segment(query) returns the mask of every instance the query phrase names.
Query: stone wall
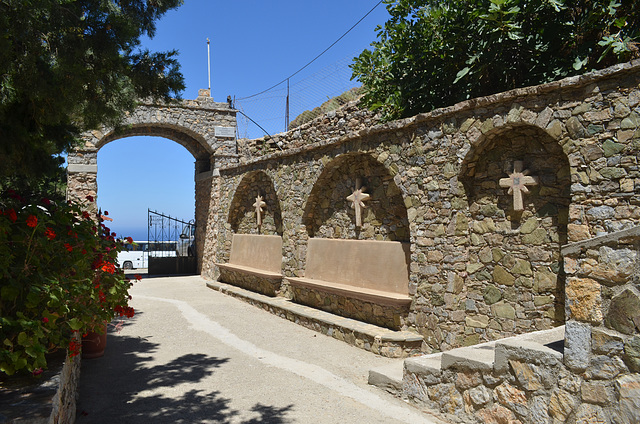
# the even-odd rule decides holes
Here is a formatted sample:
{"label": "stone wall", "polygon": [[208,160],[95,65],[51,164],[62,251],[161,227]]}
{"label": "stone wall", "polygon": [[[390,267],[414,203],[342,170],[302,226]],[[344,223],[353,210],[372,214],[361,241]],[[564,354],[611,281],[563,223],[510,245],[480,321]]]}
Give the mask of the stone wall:
{"label": "stone wall", "polygon": [[[490,423],[502,422],[535,424],[560,423],[636,423],[640,421],[640,297],[640,226],[566,245],[562,249],[567,277],[566,290],[567,323],[564,333],[564,347],[561,338],[554,343],[532,342],[541,335],[528,334],[520,338],[499,341],[495,346],[473,347],[495,355],[484,363],[473,359],[491,356],[484,353],[447,351],[440,357],[411,358],[405,362],[402,396],[451,416],[452,421]],[[468,361],[455,361],[448,357],[468,358]]]}
{"label": "stone wall", "polygon": [[[256,199],[249,191],[269,190],[265,216],[281,217],[284,276],[303,276],[308,237],[409,241],[411,245],[410,294],[414,298],[403,328],[425,336],[424,352],[439,351],[560,325],[565,321],[565,294],[566,274],[560,246],[602,233],[623,229],[640,221],[638,157],[640,112],[639,63],[632,63],[540,86],[525,88],[469,101],[403,120],[374,126],[372,116],[349,105],[347,110],[328,115],[289,133],[277,136],[281,147],[260,140],[240,143],[241,164],[220,169],[220,196],[212,211],[216,223],[208,228],[206,260],[227,261],[233,232],[256,232],[255,217],[248,205]],[[524,194],[524,211],[514,210],[513,196],[498,182],[513,173],[515,161],[523,161],[523,168],[540,182]],[[364,212],[362,228],[354,226],[354,213],[346,200],[359,178],[371,197]],[[215,267],[205,264],[203,274],[215,279]],[[255,159],[258,146],[263,156]]]}

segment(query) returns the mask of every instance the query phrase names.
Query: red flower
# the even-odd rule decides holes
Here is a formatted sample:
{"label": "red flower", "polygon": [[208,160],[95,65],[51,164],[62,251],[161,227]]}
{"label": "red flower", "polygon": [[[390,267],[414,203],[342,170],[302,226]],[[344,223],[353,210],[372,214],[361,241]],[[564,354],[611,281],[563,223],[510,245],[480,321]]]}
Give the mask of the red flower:
{"label": "red flower", "polygon": [[14,222],[16,222],[17,218],[17,215],[14,209],[9,209],[6,213],[11,221]]}
{"label": "red flower", "polygon": [[42,201],[43,204],[49,206],[51,203],[49,199],[45,198],[43,198]]}
{"label": "red flower", "polygon": [[119,305],[118,305],[114,307],[114,311],[120,315],[121,316],[125,316],[129,318],[133,317],[135,313],[134,308],[127,306],[123,307]]}
{"label": "red flower", "polygon": [[73,357],[78,355],[81,351],[81,348],[82,344],[81,343],[76,341],[77,340],[71,340],[69,344],[68,350],[69,352],[69,357]]}
{"label": "red flower", "polygon": [[82,214],[83,218],[88,219],[90,219],[90,215],[87,211],[83,211]]}
{"label": "red flower", "polygon": [[69,231],[68,229],[67,235],[71,236],[77,239],[78,237],[78,235],[70,229]]}
{"label": "red flower", "polygon": [[69,243],[65,243],[64,246],[68,252],[72,252],[73,250],[73,248]]}
{"label": "red flower", "polygon": [[103,213],[106,217],[107,216],[109,215],[109,212],[105,210]]}
{"label": "red flower", "polygon": [[107,272],[111,274],[114,274],[115,270],[115,265],[112,263],[104,263],[101,268],[104,272]]}
{"label": "red flower", "polygon": [[134,276],[137,281],[140,281],[142,279],[141,275],[137,274]]}
{"label": "red flower", "polygon": [[38,220],[36,216],[32,215],[30,215],[26,220],[27,225],[32,228],[35,228],[37,225]]}
{"label": "red flower", "polygon": [[49,320],[47,317],[43,317],[42,320],[42,322],[46,324],[47,322],[48,324]]}
{"label": "red flower", "polygon": [[84,255],[88,254],[87,253],[86,249],[82,249],[82,252],[80,252]]}
{"label": "red flower", "polygon": [[87,195],[86,198],[88,200],[91,202],[95,201],[94,200],[94,197],[90,195]]}
{"label": "red flower", "polygon": [[48,227],[47,228],[45,232],[45,236],[50,240],[51,240],[55,239],[56,235],[56,234],[52,228]]}
{"label": "red flower", "polygon": [[43,373],[43,369],[41,368],[37,368],[39,369],[35,369],[32,373],[33,376],[37,376]]}
{"label": "red flower", "polygon": [[130,245],[131,243],[132,245],[133,241],[132,237],[127,237],[126,240]]}
{"label": "red flower", "polygon": [[106,302],[106,296],[102,290],[100,290],[99,293],[99,301],[102,303]]}

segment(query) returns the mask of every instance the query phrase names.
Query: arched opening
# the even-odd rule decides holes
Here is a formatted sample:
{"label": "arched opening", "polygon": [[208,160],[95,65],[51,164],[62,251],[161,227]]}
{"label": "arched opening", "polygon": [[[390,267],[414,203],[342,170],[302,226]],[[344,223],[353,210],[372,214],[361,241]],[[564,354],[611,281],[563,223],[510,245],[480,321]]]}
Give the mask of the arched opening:
{"label": "arched opening", "polygon": [[[498,128],[488,133],[468,154],[463,162],[460,178],[465,187],[469,206],[470,265],[466,288],[476,297],[469,314],[482,316],[481,324],[467,330],[480,334],[480,340],[491,340],[509,335],[550,328],[564,323],[564,287],[565,279],[560,249],[567,239],[568,210],[570,201],[570,176],[568,159],[558,142],[541,129],[530,125],[513,125]],[[517,207],[515,188],[509,194],[509,187],[525,181],[526,190],[522,190],[522,208]],[[520,167],[528,177],[535,177],[537,184],[529,178],[523,179],[515,171]]]}
{"label": "arched opening", "polygon": [[113,219],[109,226],[119,235],[129,236],[137,240],[146,240],[149,225],[147,221],[147,210],[151,209],[187,221],[194,219],[195,207],[194,197],[195,185],[192,154],[183,147],[170,140],[158,137],[128,137],[102,146],[97,154],[98,168],[97,182],[98,186],[97,205],[104,211],[109,211],[109,217]]}
{"label": "arched opening", "polygon": [[[236,190],[229,211],[228,220],[234,233],[251,234],[278,235],[282,236],[283,232],[283,225],[280,204],[272,180],[267,174],[261,171],[257,171],[246,174],[241,181]],[[260,226],[257,223],[256,203],[258,200],[258,196],[265,205],[261,207]]]}
{"label": "arched opening", "polygon": [[[348,153],[340,156],[328,163],[316,182],[306,204],[303,218],[309,237],[395,241],[408,242],[410,238],[408,217],[402,192],[395,183],[391,174],[385,167],[370,155],[361,153]],[[361,213],[362,224],[360,228],[355,225],[355,211],[347,197],[353,193],[358,183],[370,197]]]}

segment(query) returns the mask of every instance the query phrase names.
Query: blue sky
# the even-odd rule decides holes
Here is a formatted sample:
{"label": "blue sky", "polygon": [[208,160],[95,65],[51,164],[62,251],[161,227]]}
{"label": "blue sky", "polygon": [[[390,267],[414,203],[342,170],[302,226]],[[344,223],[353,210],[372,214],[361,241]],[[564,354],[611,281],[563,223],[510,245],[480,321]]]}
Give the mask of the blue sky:
{"label": "blue sky", "polygon": [[[258,93],[282,81],[305,65],[333,43],[375,6],[380,0],[269,1],[240,1],[185,0],[185,5],[165,15],[159,22],[154,39],[143,39],[143,45],[153,51],[177,50],[186,85],[182,98],[195,99],[199,88],[207,88],[207,38],[211,39],[211,77],[212,95],[215,101],[224,102],[229,94],[238,99]],[[184,148],[169,140],[155,137],[130,137],[107,144],[98,152],[98,205],[114,219],[109,227],[120,235],[144,241],[147,237],[147,208],[186,220],[194,218],[194,159]],[[335,66],[343,66],[349,59],[357,55],[376,39],[375,26],[383,24],[389,18],[384,4],[380,4],[375,10],[338,43],[311,65],[292,79],[291,84],[311,81],[321,96],[332,97],[343,91],[339,84],[357,84],[325,78]],[[278,98],[272,104],[237,101],[246,106],[245,113],[257,120],[264,115],[266,120],[261,124],[271,133],[281,132],[285,126],[281,119],[267,119],[271,108],[276,116],[282,115]],[[253,138],[263,135],[257,128],[248,126],[246,135]],[[333,79],[348,80],[348,76],[334,74]],[[319,106],[319,101],[309,107]]]}

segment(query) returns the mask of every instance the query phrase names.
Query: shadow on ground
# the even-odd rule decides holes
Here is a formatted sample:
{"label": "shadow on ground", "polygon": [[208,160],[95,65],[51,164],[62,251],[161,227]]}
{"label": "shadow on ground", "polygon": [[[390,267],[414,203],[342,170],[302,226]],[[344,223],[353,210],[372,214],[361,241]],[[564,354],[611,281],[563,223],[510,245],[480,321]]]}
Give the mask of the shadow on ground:
{"label": "shadow on ground", "polygon": [[[184,392],[177,390],[176,386],[185,383],[195,384],[212,374],[230,359],[210,357],[204,354],[187,354],[161,365],[152,365],[153,355],[160,346],[143,338],[111,334],[108,338],[108,345],[104,356],[96,359],[83,360],[82,364],[76,424],[176,423],[214,423],[277,424],[290,422],[284,417],[293,406],[277,407],[256,403],[250,412],[233,410],[229,405],[231,400],[224,397],[219,392],[194,389]],[[135,325],[135,317],[125,324]],[[110,327],[109,332],[113,333],[114,329]],[[254,418],[242,419],[249,416]]]}

